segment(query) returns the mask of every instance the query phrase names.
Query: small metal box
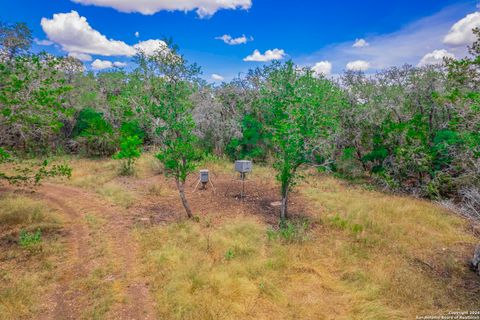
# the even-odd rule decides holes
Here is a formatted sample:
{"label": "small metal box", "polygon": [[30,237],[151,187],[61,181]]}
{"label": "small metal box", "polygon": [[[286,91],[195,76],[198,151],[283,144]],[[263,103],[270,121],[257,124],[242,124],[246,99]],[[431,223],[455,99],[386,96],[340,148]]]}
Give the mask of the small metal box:
{"label": "small metal box", "polygon": [[235,170],[240,173],[248,173],[252,171],[252,161],[248,160],[239,160],[235,161]]}
{"label": "small metal box", "polygon": [[205,170],[200,170],[200,182],[205,183],[207,183],[209,180],[209,170],[203,169]]}

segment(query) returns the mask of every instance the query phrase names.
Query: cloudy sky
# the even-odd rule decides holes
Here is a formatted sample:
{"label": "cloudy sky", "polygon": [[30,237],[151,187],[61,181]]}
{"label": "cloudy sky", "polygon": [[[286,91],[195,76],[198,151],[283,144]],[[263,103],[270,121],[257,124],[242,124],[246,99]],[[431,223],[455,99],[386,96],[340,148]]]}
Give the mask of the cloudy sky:
{"label": "cloudy sky", "polygon": [[130,68],[132,58],[139,50],[149,54],[164,44],[161,39],[171,37],[189,60],[199,63],[203,68],[204,78],[213,82],[228,80],[250,68],[276,60],[292,59],[299,65],[311,67],[317,72],[329,75],[335,75],[347,69],[364,71],[368,73],[390,66],[406,63],[417,65],[437,63],[444,57],[461,57],[466,55],[466,47],[473,39],[471,29],[480,25],[480,15],[478,1],[424,0],[385,1],[381,0],[347,1],[330,1],[308,0],[297,1],[251,0],[20,0],[1,0],[0,5],[0,20],[7,22],[25,21],[33,30],[35,38],[34,50],[78,57],[90,70],[107,70],[117,67]]}

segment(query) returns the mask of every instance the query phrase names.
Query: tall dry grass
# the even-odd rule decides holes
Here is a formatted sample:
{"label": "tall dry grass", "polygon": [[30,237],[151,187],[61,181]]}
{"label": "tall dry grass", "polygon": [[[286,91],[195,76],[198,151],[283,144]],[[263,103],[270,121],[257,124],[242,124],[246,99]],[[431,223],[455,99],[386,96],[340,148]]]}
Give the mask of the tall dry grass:
{"label": "tall dry grass", "polygon": [[24,227],[31,229],[49,225],[53,227],[61,224],[62,220],[58,213],[55,212],[46,206],[43,202],[29,198],[25,196],[19,196],[8,193],[3,195],[0,194],[0,224],[3,228]]}
{"label": "tall dry grass", "polygon": [[[466,221],[430,202],[404,197],[393,196],[349,186],[335,179],[315,175],[299,186],[299,193],[309,211],[320,224],[310,230],[307,241],[288,244],[277,240],[269,240],[265,223],[248,215],[223,219],[221,223],[211,223],[208,216],[202,217],[200,223],[188,221],[169,225],[135,230],[143,251],[144,274],[150,278],[160,317],[167,319],[411,319],[418,315],[442,314],[452,310],[478,308],[478,297],[467,289],[467,282],[476,280],[470,274],[465,260],[473,244],[478,241],[467,229]],[[220,170],[229,170],[220,163],[208,166]],[[273,172],[263,167],[261,172],[272,178]]]}
{"label": "tall dry grass", "polygon": [[[52,287],[56,280],[56,268],[65,251],[64,245],[55,231],[61,229],[63,225],[63,220],[58,213],[52,210],[41,201],[32,199],[28,197],[9,193],[0,195],[0,319],[25,319],[34,318],[42,312],[42,298]],[[42,241],[33,248],[23,248],[16,243],[19,229],[33,231],[38,229],[42,230]]]}

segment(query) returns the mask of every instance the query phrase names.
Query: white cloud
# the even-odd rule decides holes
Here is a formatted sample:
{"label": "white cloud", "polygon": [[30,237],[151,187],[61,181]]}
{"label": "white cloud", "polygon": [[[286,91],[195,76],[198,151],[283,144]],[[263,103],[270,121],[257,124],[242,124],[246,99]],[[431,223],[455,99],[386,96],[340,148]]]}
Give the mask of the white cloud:
{"label": "white cloud", "polygon": [[[138,42],[136,45],[131,46],[122,41],[109,39],[104,35],[90,26],[85,17],[81,17],[75,10],[69,13],[62,13],[54,14],[52,19],[42,18],[41,23],[43,29],[50,40],[60,45],[64,51],[68,52],[70,56],[75,57],[83,61],[92,61],[91,55],[110,56],[125,56],[129,57],[141,52],[148,56],[154,54],[158,49],[168,47],[163,40],[153,39]],[[137,31],[134,36],[140,36]]]}
{"label": "white cloud", "polygon": [[211,77],[214,81],[223,81],[224,79],[224,77],[220,75],[216,74],[212,74]]}
{"label": "white cloud", "polygon": [[134,12],[138,12],[145,15],[151,15],[163,10],[168,11],[183,11],[185,12],[195,10],[199,17],[203,18],[214,15],[218,10],[225,9],[239,9],[248,10],[252,5],[252,0],[140,0],[136,1],[130,0],[71,0],[74,2],[86,5],[93,5],[105,7],[111,7],[119,11],[129,13]]}
{"label": "white cloud", "polygon": [[249,41],[253,41],[253,37],[248,38],[244,35],[240,36],[242,37],[232,38],[232,36],[230,35],[222,35],[224,36],[217,37],[214,39],[221,40],[227,44],[232,45],[246,44]]}
{"label": "white cloud", "polygon": [[358,48],[369,46],[369,44],[365,39],[361,38],[362,39],[356,39],[355,43],[351,47]]}
{"label": "white cloud", "polygon": [[369,69],[370,67],[370,63],[366,61],[362,60],[355,60],[357,61],[352,61],[347,63],[346,65],[346,69],[348,70],[355,71],[365,71]]}
{"label": "white cloud", "polygon": [[37,45],[44,46],[49,46],[53,44],[53,42],[45,39],[43,40],[42,40],[35,38],[34,41]]}
{"label": "white cloud", "polygon": [[105,60],[95,59],[91,64],[92,68],[96,70],[100,70],[107,69],[115,67],[124,67],[127,65],[126,63],[117,61],[112,63],[111,61]]}
{"label": "white cloud", "polygon": [[156,40],[150,39],[152,40],[142,41],[133,46],[133,47],[137,52],[141,52],[148,56],[150,56],[154,54],[159,50],[163,50],[167,49],[167,45],[164,41],[160,40]]}
{"label": "white cloud", "polygon": [[97,70],[101,70],[111,68],[113,67],[113,63],[111,61],[103,60],[102,60],[97,59],[93,61],[91,65],[93,69]]}
{"label": "white cloud", "polygon": [[127,63],[117,61],[113,63],[113,66],[118,67],[123,67],[127,66]]}
{"label": "white cloud", "polygon": [[265,62],[271,61],[274,60],[280,60],[284,58],[286,54],[285,53],[283,49],[275,49],[271,50],[267,50],[264,54],[261,54],[259,50],[254,50],[254,52],[250,55],[243,59],[244,61]]}
{"label": "white cloud", "polygon": [[472,31],[475,27],[480,27],[480,12],[476,12],[467,15],[462,19],[455,23],[451,28],[446,36],[444,37],[443,42],[448,45],[457,46],[471,45],[475,41],[475,37]]}
{"label": "white cloud", "polygon": [[136,52],[132,47],[121,41],[109,39],[90,26],[85,17],[80,17],[76,10],[69,13],[62,13],[54,14],[52,19],[42,18],[40,24],[50,40],[61,45],[62,49],[68,52],[72,52],[88,54],[93,54],[107,56],[133,56]]}
{"label": "white cloud", "polygon": [[136,35],[134,36],[138,38],[140,35],[138,31],[136,31],[134,35]]}
{"label": "white cloud", "polygon": [[416,21],[394,32],[370,37],[368,39],[369,46],[361,48],[353,48],[351,41],[336,43],[326,46],[314,53],[298,57],[294,57],[295,61],[301,65],[313,65],[318,61],[328,60],[333,64],[332,74],[341,73],[344,66],[349,62],[359,60],[369,61],[370,67],[367,72],[371,72],[393,66],[400,66],[404,64],[417,65],[420,60],[427,54],[436,49],[445,49],[459,57],[464,56],[468,54],[466,47],[450,47],[442,43],[443,39],[455,22],[464,17],[466,12],[471,9],[471,4],[458,4],[447,8],[431,16],[426,17]]}
{"label": "white cloud", "polygon": [[419,67],[432,64],[439,64],[443,63],[443,59],[446,58],[455,58],[455,55],[451,53],[444,49],[439,49],[441,50],[435,50],[432,52],[426,54],[421,60],[418,64]]}
{"label": "white cloud", "polygon": [[68,55],[68,56],[76,58],[82,61],[91,61],[92,59],[93,58],[89,55],[84,53],[70,52]]}
{"label": "white cloud", "polygon": [[312,71],[318,76],[323,75],[327,76],[331,74],[332,66],[332,64],[328,61],[319,61],[321,62],[317,62],[312,68]]}

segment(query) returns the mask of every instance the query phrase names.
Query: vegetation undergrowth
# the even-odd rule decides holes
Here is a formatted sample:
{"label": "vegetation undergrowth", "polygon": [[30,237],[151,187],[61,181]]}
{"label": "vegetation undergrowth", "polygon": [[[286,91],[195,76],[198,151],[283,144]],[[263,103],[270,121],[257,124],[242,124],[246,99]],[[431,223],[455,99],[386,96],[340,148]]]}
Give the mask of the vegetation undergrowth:
{"label": "vegetation undergrowth", "polygon": [[393,196],[349,186],[333,178],[308,178],[308,184],[299,185],[302,195],[322,222],[311,226],[308,221],[288,222],[277,228],[270,227],[252,217],[238,216],[215,224],[207,217],[200,217],[200,223],[185,221],[168,225],[137,229],[136,233],[142,247],[144,274],[151,279],[151,288],[161,317],[175,319],[242,318],[246,319],[269,318],[329,318],[334,313],[336,319],[387,319],[408,318],[414,315],[440,314],[456,308],[472,309],[476,306],[478,290],[470,292],[464,284],[476,280],[464,264],[476,240],[467,230],[466,221],[429,202],[410,198]]}
{"label": "vegetation undergrowth", "polygon": [[[132,206],[136,201],[135,195],[129,192],[125,186],[121,184],[118,178],[121,174],[118,169],[117,163],[111,159],[84,159],[77,157],[70,157],[69,162],[72,167],[72,177],[64,182],[70,185],[88,190],[92,190],[116,204],[125,208]],[[145,172],[150,174],[149,155],[146,155],[139,159],[139,176]]]}
{"label": "vegetation undergrowth", "polygon": [[57,232],[62,228],[63,222],[59,215],[40,201],[24,196],[7,193],[0,196],[0,284],[0,319],[14,319],[33,318],[42,312],[42,299],[55,283],[58,275],[56,270],[65,253],[65,247]]}

